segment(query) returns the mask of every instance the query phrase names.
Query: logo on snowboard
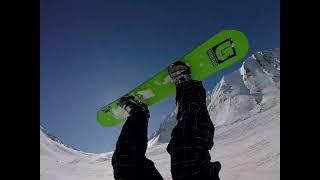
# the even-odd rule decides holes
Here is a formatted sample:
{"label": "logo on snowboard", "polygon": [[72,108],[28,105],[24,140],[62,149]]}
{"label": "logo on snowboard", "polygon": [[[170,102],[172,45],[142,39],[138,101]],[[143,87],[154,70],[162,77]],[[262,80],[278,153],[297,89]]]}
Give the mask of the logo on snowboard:
{"label": "logo on snowboard", "polygon": [[227,39],[215,46],[208,50],[207,53],[214,67],[225,61],[237,55],[236,54],[235,48],[233,42],[231,38],[230,38],[228,39]]}

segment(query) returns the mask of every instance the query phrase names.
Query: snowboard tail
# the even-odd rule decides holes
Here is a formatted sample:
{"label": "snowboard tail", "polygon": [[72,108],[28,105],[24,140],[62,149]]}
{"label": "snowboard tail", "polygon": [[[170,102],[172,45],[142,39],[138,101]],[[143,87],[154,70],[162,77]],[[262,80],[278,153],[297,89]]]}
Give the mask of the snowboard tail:
{"label": "snowboard tail", "polygon": [[[177,60],[185,62],[191,68],[191,76],[193,80],[202,80],[234,64],[244,58],[249,48],[248,40],[242,32],[235,30],[225,30],[213,36],[188,53]],[[137,99],[145,103],[149,106],[156,104],[162,100],[175,94],[176,90],[173,82],[168,73],[167,67],[143,83],[124,95],[125,96],[132,95]],[[119,98],[100,109],[97,114],[97,120],[101,126],[113,126],[122,122],[129,114],[119,106]]]}

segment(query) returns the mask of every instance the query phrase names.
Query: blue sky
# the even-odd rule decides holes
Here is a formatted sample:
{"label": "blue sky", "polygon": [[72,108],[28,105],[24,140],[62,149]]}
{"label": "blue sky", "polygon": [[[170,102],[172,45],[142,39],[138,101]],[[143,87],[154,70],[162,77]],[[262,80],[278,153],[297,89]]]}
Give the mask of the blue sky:
{"label": "blue sky", "polygon": [[[113,127],[100,127],[96,121],[96,112],[99,108],[129,91],[165,67],[179,57],[191,50],[198,44],[215,34],[224,29],[238,29],[246,34],[250,43],[250,51],[248,55],[254,51],[280,47],[280,2],[276,0],[242,0],[216,1],[212,0],[182,1],[152,0],[146,1],[134,0],[41,0],[40,19],[40,73],[40,123],[52,134],[58,137],[65,143],[83,151],[100,153],[112,151],[123,124]],[[149,123],[149,133],[156,131],[163,117],[174,109],[174,96],[150,108],[151,116]],[[229,73],[241,65],[238,64],[204,81],[207,90],[211,90],[224,73]]]}

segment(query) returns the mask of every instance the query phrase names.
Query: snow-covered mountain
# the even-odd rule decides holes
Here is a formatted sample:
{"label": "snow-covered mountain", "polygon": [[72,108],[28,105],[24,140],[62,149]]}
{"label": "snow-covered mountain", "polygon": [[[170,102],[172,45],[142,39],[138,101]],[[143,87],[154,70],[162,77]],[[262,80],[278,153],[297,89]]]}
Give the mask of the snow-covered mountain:
{"label": "snow-covered mountain", "polygon": [[79,151],[78,149],[72,146],[71,146],[64,144],[62,140],[61,140],[57,137],[49,133],[46,129],[41,126],[40,127],[40,131],[44,134],[50,139],[53,141],[57,142],[58,144],[62,144],[62,145],[74,150]]}
{"label": "snow-covered mountain", "polygon": [[[214,148],[210,152],[213,160],[219,160],[222,164],[222,169],[220,173],[221,179],[228,180],[245,180],[250,179],[269,180],[280,179],[280,49],[274,49],[255,53],[244,62],[240,69],[223,77],[213,90],[208,92],[207,99],[207,105],[211,119],[214,123],[216,127]],[[49,135],[40,127],[40,176],[42,180],[67,180],[80,179],[106,180],[113,179],[113,171],[111,165],[111,161],[112,153],[96,154],[82,152],[66,146],[60,141]],[[153,160],[157,168],[165,179],[171,179],[170,168],[170,156],[166,151],[167,143],[169,142],[171,131],[175,124],[176,109],[162,121],[159,129],[151,139],[147,151],[147,157]]]}
{"label": "snow-covered mountain", "polygon": [[[280,103],[280,48],[271,50],[255,53],[244,62],[240,69],[223,77],[213,90],[207,94],[207,105],[210,116],[217,129],[223,126],[227,126],[240,121],[245,120],[257,114],[265,111],[275,106]],[[155,143],[154,139],[161,143],[165,143],[169,142],[171,132],[176,122],[177,109],[176,109],[164,119],[160,126],[159,130],[155,134],[152,142]]]}
{"label": "snow-covered mountain", "polygon": [[77,180],[100,179],[112,179],[113,176],[112,171],[112,167],[110,161],[112,156],[112,152],[108,153],[99,154],[87,153],[74,149],[63,144],[60,140],[53,136],[48,133],[44,128],[40,127],[40,180]]}

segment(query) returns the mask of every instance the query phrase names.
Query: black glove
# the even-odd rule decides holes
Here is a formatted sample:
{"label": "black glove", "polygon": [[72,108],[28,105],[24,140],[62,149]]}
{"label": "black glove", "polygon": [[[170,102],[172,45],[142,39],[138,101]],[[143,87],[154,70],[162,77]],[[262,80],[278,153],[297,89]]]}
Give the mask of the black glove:
{"label": "black glove", "polygon": [[144,115],[148,118],[150,117],[150,113],[148,108],[146,104],[138,100],[135,100],[134,96],[125,96],[120,98],[120,106],[128,112],[130,116],[133,115]]}
{"label": "black glove", "polygon": [[220,180],[219,175],[219,173],[221,169],[221,163],[218,161],[214,161],[216,162],[210,162],[211,166],[210,176],[212,180]]}

